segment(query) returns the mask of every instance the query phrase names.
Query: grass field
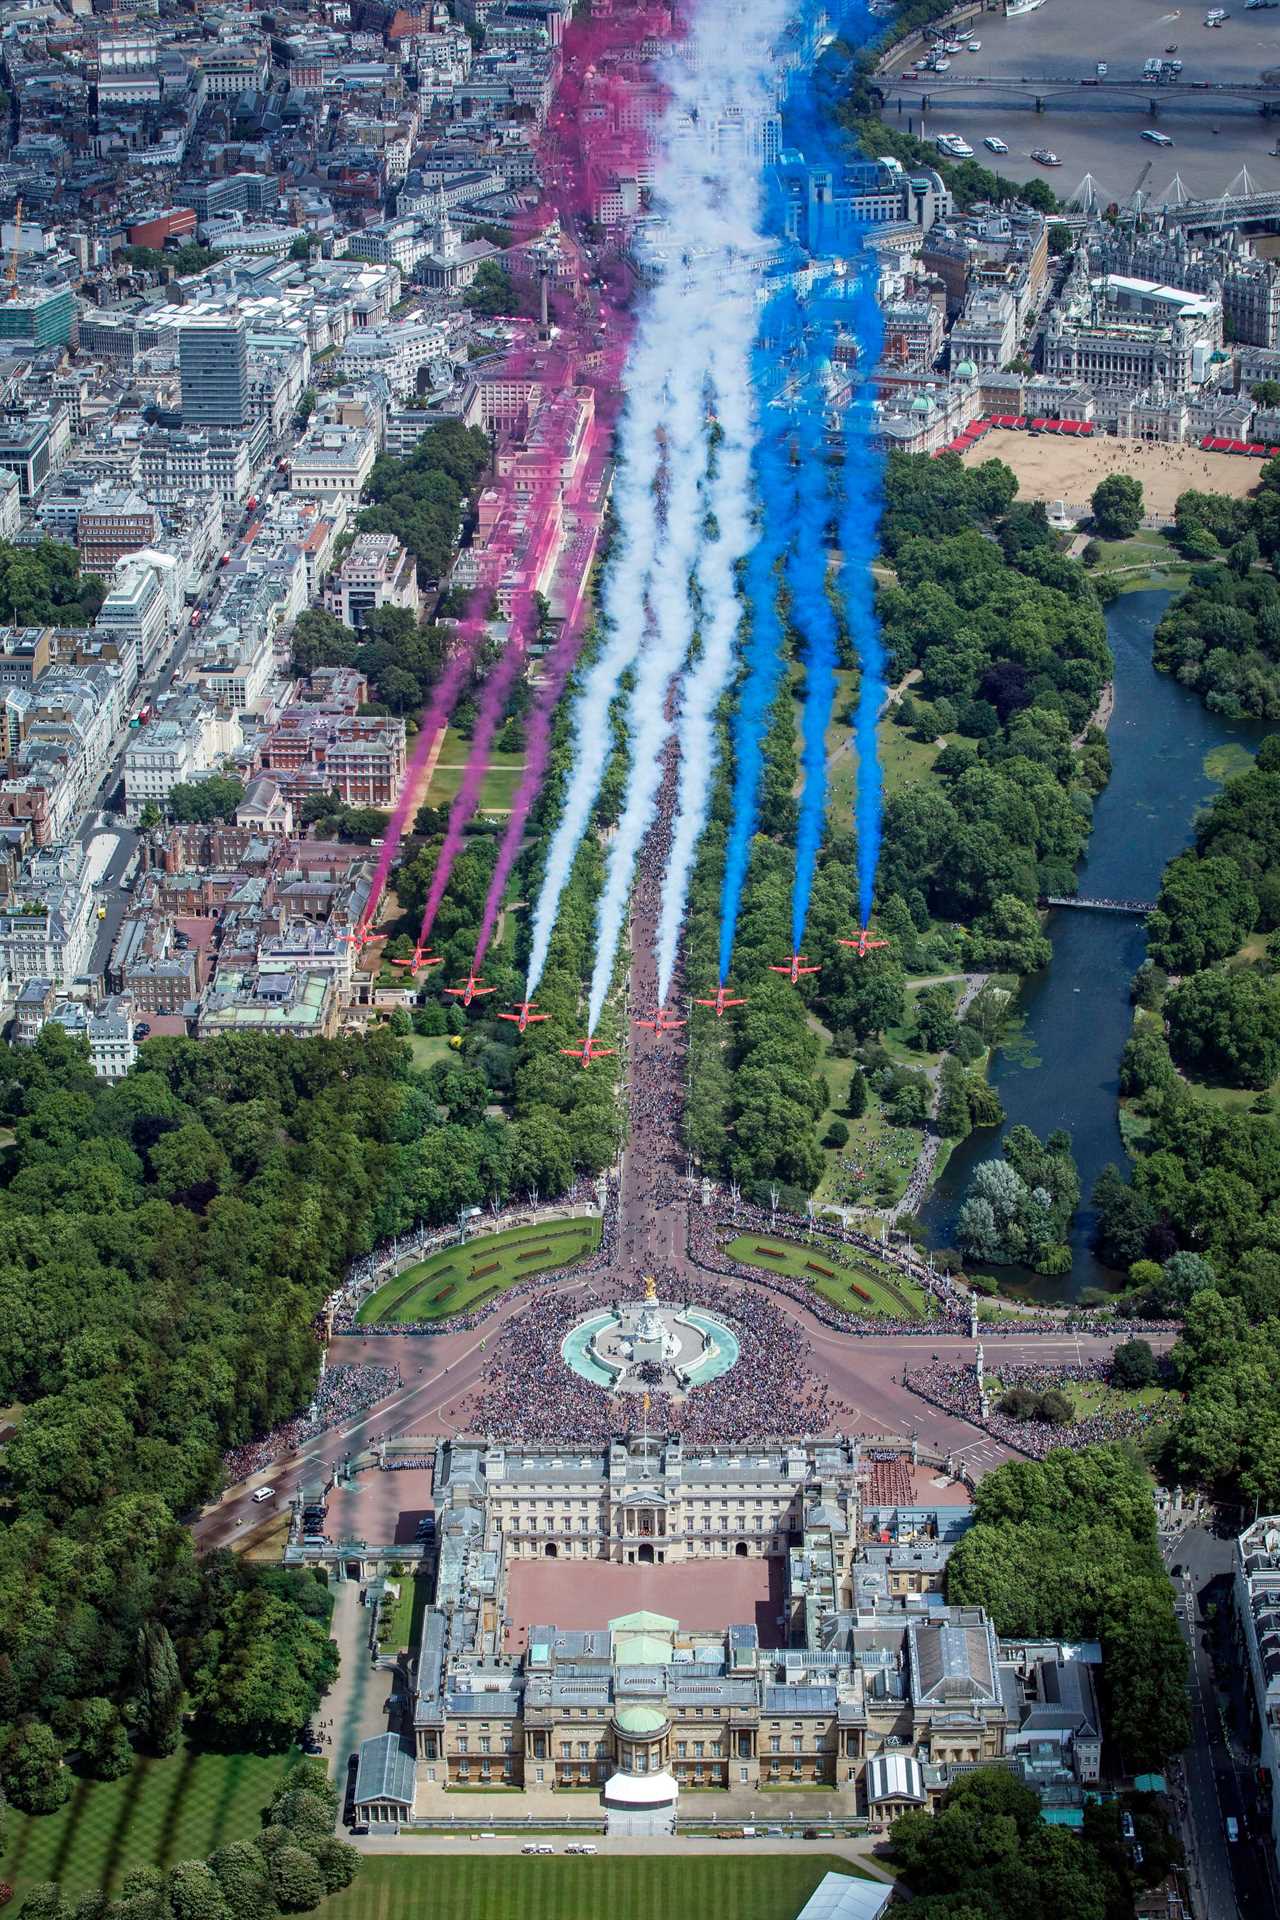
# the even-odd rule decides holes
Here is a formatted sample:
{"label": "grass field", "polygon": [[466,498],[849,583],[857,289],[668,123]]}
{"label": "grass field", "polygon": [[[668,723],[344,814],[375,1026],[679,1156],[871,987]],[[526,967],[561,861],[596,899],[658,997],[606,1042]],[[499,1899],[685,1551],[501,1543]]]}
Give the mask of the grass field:
{"label": "grass field", "polygon": [[[438,806],[450,803],[458,792],[472,744],[451,729],[446,730],[426,797],[427,804]],[[489,765],[480,789],[479,810],[509,810],[514,792],[523,768],[523,755],[491,751],[488,757]]]}
{"label": "grass field", "polygon": [[[1083,1420],[1097,1414],[1113,1414],[1122,1411],[1144,1408],[1161,1418],[1171,1418],[1182,1402],[1179,1394],[1157,1386],[1140,1389],[1124,1390],[1114,1388],[1101,1381],[1093,1380],[1081,1382],[1065,1382],[1062,1389],[1071,1400],[1076,1420]],[[1003,1389],[999,1376],[987,1374],[988,1390],[994,1401]]]}
{"label": "grass field", "polygon": [[792,1920],[827,1872],[855,1873],[846,1861],[826,1855],[732,1857],[728,1844],[714,1854],[708,1841],[708,1857],[553,1858],[428,1856],[366,1858],[354,1886],[323,1904],[323,1920],[489,1920],[645,1920],[665,1920],[702,1911],[729,1914],[736,1920]]}
{"label": "grass field", "polygon": [[596,1217],[554,1221],[543,1227],[524,1227],[467,1241],[465,1245],[446,1247],[387,1282],[367,1299],[357,1316],[358,1324],[439,1319],[467,1309],[478,1301],[525,1278],[571,1264],[599,1245],[600,1223]]}
{"label": "grass field", "polygon": [[458,1050],[450,1047],[450,1035],[430,1036],[414,1034],[407,1038],[413,1055],[414,1065],[421,1069],[427,1069],[442,1060],[456,1057]]}
{"label": "grass field", "polygon": [[223,1755],[183,1750],[166,1759],[140,1761],[131,1774],[116,1782],[75,1782],[70,1802],[56,1814],[36,1818],[9,1811],[10,1842],[0,1863],[0,1873],[21,1894],[39,1881],[58,1880],[66,1894],[76,1896],[99,1887],[111,1892],[126,1869],[143,1864],[166,1866],[186,1859],[203,1857],[221,1845],[253,1835],[261,1828],[261,1813],[290,1762],[290,1756]]}
{"label": "grass field", "polygon": [[399,1578],[399,1595],[384,1601],[379,1611],[378,1640],[381,1650],[389,1652],[417,1647],[420,1636],[422,1619],[429,1597],[427,1580],[405,1575]]}
{"label": "grass field", "polygon": [[[742,1235],[726,1245],[728,1256],[766,1272],[784,1273],[814,1287],[822,1296],[849,1313],[923,1316],[927,1309],[923,1290],[891,1266],[817,1234],[811,1243],[802,1246],[764,1232]],[[776,1259],[763,1249],[776,1251]]]}

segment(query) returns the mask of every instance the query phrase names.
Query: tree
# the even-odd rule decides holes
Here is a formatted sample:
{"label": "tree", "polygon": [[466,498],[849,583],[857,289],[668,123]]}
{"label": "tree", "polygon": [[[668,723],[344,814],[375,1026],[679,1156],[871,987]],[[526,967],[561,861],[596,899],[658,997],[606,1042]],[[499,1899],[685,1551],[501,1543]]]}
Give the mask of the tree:
{"label": "tree", "polygon": [[318,1905],[326,1890],[324,1879],[316,1861],[300,1847],[290,1844],[282,1847],[272,1853],[269,1864],[271,1887],[278,1906],[285,1913],[307,1911]]}
{"label": "tree", "polygon": [[338,1652],[322,1623],[302,1617],[281,1598],[260,1588],[235,1595],[217,1627],[206,1636],[192,1683],[193,1702],[209,1735],[223,1745],[285,1752],[337,1673]]}
{"label": "tree", "polygon": [[244,797],[244,785],[236,778],[215,774],[195,783],[180,783],[171,788],[165,804],[169,818],[176,823],[212,823],[218,821],[231,821]]}
{"label": "tree", "polygon": [[152,1752],[161,1755],[171,1753],[177,1745],[181,1721],[183,1690],[176,1654],[168,1630],[161,1621],[148,1621],[138,1632],[136,1689],[133,1702],[136,1721],[143,1741]]}
{"label": "tree", "polygon": [[1177,857],[1164,871],[1157,907],[1148,922],[1150,958],[1170,972],[1188,973],[1234,954],[1258,919],[1258,902],[1234,859],[1223,856],[1198,857],[1194,852]]}
{"label": "tree", "polygon": [[510,274],[500,262],[493,260],[481,261],[471,284],[462,294],[462,303],[470,311],[482,317],[517,314],[523,308]]}
{"label": "tree", "polygon": [[68,1902],[63,1899],[57,1883],[47,1882],[32,1885],[26,1892],[22,1906],[18,1910],[18,1920],[73,1920],[72,1911]]}
{"label": "tree", "polygon": [[1280,983],[1252,969],[1233,971],[1211,971],[1194,974],[1170,994],[1166,1004],[1170,1048],[1174,1057],[1188,1072],[1236,1086],[1264,1088],[1280,1073]]}
{"label": "tree", "polygon": [[222,1891],[231,1920],[267,1920],[278,1911],[272,1889],[266,1861],[256,1845],[246,1840],[220,1848],[210,1856],[209,1866]]}
{"label": "tree", "polygon": [[1110,1375],[1112,1384],[1123,1390],[1141,1389],[1153,1384],[1157,1375],[1157,1365],[1151,1345],[1145,1339],[1135,1338],[1116,1348],[1112,1356]]}
{"label": "tree", "polygon": [[119,1710],[111,1700],[99,1697],[82,1702],[76,1743],[84,1770],[96,1779],[107,1780],[119,1778],[131,1771],[134,1758]]}
{"label": "tree", "polygon": [[1144,510],[1143,488],[1141,482],[1126,474],[1112,474],[1104,478],[1094,490],[1091,501],[1091,511],[1095,531],[1106,540],[1122,540],[1132,537],[1140,527]]}
{"label": "tree", "polygon": [[1072,251],[1074,246],[1074,239],[1071,228],[1061,222],[1054,222],[1049,225],[1047,240],[1051,257],[1058,258]]}
{"label": "tree", "polygon": [[206,1862],[193,1860],[180,1863],[170,1870],[167,1892],[174,1920],[230,1920],[230,1909],[217,1877]]}
{"label": "tree", "polygon": [[36,1720],[25,1720],[12,1730],[0,1750],[0,1784],[8,1801],[26,1813],[50,1813],[63,1805],[69,1796],[71,1787],[70,1775],[63,1766],[58,1742],[50,1727]]}

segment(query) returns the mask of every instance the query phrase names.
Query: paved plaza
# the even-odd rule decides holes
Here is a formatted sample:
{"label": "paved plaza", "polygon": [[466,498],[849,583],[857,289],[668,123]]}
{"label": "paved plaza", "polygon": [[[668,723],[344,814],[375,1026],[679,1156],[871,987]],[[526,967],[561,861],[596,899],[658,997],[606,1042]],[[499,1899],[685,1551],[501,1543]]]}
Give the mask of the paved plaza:
{"label": "paved plaza", "polygon": [[638,1566],[593,1562],[586,1577],[581,1564],[566,1560],[513,1560],[509,1570],[507,1647],[510,1652],[524,1652],[530,1626],[549,1623],[570,1631],[603,1628],[610,1619],[629,1612],[648,1611],[677,1619],[683,1629],[719,1630],[727,1622],[756,1625],[761,1646],[781,1646],[785,1640],[779,1621],[783,1600],[784,1569],[781,1560],[755,1557],[724,1562],[696,1561],[660,1566]]}

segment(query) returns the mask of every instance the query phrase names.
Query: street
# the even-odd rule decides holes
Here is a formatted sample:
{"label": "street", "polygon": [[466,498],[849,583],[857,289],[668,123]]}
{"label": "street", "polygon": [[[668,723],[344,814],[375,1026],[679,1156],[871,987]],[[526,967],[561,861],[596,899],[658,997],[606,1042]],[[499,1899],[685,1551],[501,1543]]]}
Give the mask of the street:
{"label": "street", "polygon": [[[1190,1680],[1193,1738],[1182,1757],[1182,1784],[1176,1795],[1188,1845],[1188,1876],[1205,1920],[1249,1920],[1276,1912],[1265,1848],[1267,1827],[1259,1812],[1250,1760],[1241,1743],[1227,1732],[1240,1700],[1234,1693],[1220,1696],[1212,1650],[1219,1648],[1221,1669],[1237,1683],[1243,1678],[1232,1656],[1231,1587],[1234,1540],[1194,1527],[1166,1549],[1182,1630],[1191,1654]],[[1234,1844],[1227,1839],[1226,1818],[1238,1821],[1240,1838]]]}

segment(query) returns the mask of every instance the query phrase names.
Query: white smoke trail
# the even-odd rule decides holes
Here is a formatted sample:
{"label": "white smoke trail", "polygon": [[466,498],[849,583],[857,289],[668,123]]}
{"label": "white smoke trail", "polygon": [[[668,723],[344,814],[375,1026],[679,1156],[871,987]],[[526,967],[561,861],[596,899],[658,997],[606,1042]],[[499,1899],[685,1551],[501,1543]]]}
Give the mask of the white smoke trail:
{"label": "white smoke trail", "polygon": [[[755,322],[752,256],[760,250],[761,178],[743,147],[775,103],[777,76],[772,54],[788,15],[786,0],[705,0],[698,19],[686,85],[680,95],[690,133],[666,211],[685,266],[687,286],[681,335],[671,343],[674,363],[705,369],[723,435],[704,504],[716,521],[718,538],[692,541],[698,564],[693,596],[699,612],[701,651],[683,686],[679,723],[681,765],[675,834],[664,885],[659,938],[659,1001],[669,988],[693,855],[705,818],[715,760],[714,707],[730,673],[740,612],[734,569],[751,541],[750,457],[753,434],[750,364]],[[670,731],[665,712],[669,682],[682,663],[687,637],[679,632],[693,610],[676,602],[686,587],[688,540],[683,538],[677,494],[686,494],[704,459],[701,435],[682,474],[673,462],[666,546],[658,576],[669,621],[667,642],[647,649],[632,698],[629,800],[613,844],[598,916],[598,942],[589,1001],[588,1030],[594,1032],[610,983],[636,857],[655,813],[663,753]],[[703,342],[689,338],[690,321],[701,319]]]}
{"label": "white smoke trail", "polygon": [[604,889],[598,906],[596,955],[590,990],[587,1032],[594,1033],[609,986],[637,854],[653,817],[662,771],[662,755],[672,727],[667,708],[669,684],[683,664],[694,627],[689,585],[702,534],[703,503],[700,496],[706,453],[705,382],[710,350],[709,305],[700,301],[686,318],[678,359],[671,369],[666,437],[668,473],[660,564],[655,566],[649,588],[654,627],[639,662],[628,711],[630,773],[626,805],[609,848]]}
{"label": "white smoke trail", "polygon": [[616,530],[601,595],[604,620],[610,631],[602,652],[588,670],[571,713],[572,770],[564,808],[553,835],[532,922],[531,951],[524,997],[532,998],[544,970],[560,900],[599,791],[611,748],[609,711],[620,682],[637,657],[645,625],[645,605],[656,530],[656,488],[661,454],[659,431],[664,412],[663,395],[667,370],[667,334],[657,297],[643,310],[625,374],[630,404],[619,426],[620,464],[612,495]]}
{"label": "white smoke trail", "polygon": [[755,312],[746,275],[720,298],[711,376],[721,439],[706,502],[719,536],[707,542],[700,559],[698,581],[702,609],[701,654],[685,680],[679,719],[679,769],[677,803],[671,848],[663,881],[657,946],[659,1006],[664,1004],[670,987],[696,846],[705,823],[717,761],[714,709],[733,670],[735,640],[742,612],[735,571],[750,545],[754,532],[751,509],[751,453],[755,422],[750,375]]}

